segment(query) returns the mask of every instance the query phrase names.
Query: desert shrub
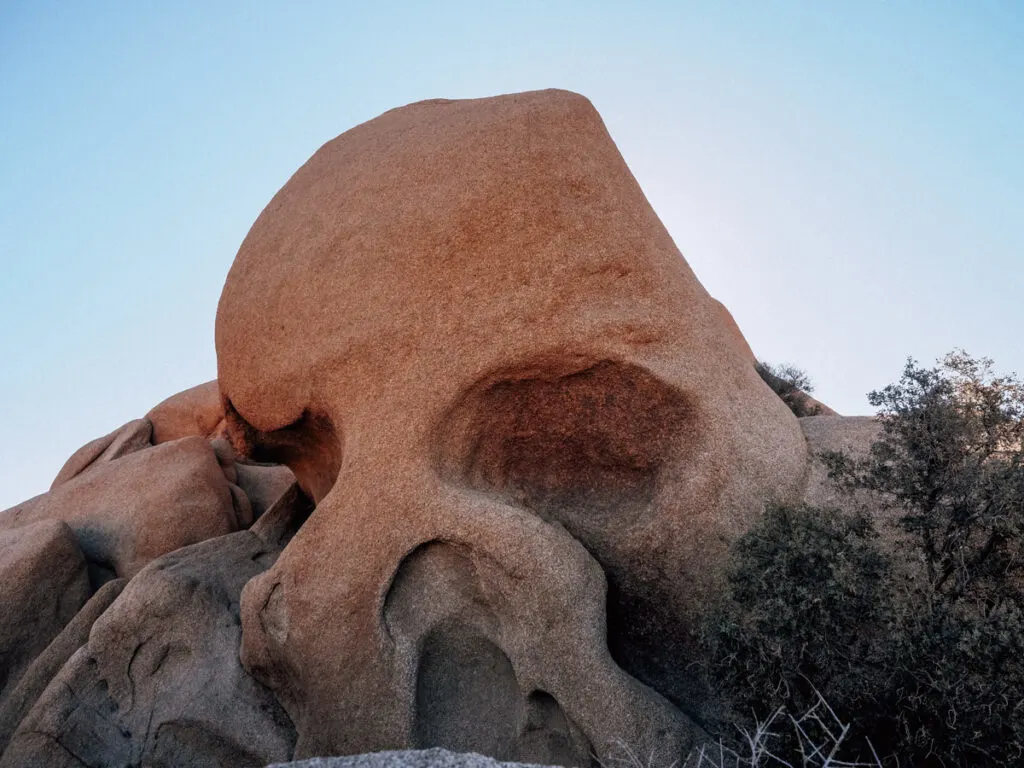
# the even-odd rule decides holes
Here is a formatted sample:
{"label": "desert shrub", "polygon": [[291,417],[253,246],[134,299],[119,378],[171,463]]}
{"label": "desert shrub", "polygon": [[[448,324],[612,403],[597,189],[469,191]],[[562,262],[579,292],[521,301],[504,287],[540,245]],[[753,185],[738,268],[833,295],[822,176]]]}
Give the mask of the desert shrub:
{"label": "desert shrub", "polygon": [[826,456],[834,477],[846,488],[870,490],[879,508],[895,513],[906,539],[903,555],[920,564],[920,571],[899,583],[894,630],[883,652],[888,666],[887,684],[879,693],[880,706],[890,714],[888,739],[895,747],[921,764],[1018,765],[1024,758],[1024,464],[1024,386],[1016,376],[995,376],[991,362],[955,350],[930,369],[908,359],[901,380],[869,395],[869,401],[878,408],[882,431],[868,458],[859,462],[839,453]]}
{"label": "desert shrub", "polygon": [[1020,766],[1024,760],[1024,679],[1021,674],[1024,649],[1024,624],[1018,604],[992,613],[953,610],[941,603],[911,605],[901,624],[881,649],[880,660],[886,663],[887,674],[875,702],[877,714],[871,724],[875,743],[915,765]]}
{"label": "desert shrub", "polygon": [[[863,740],[870,757],[862,759],[846,760],[839,755],[852,751],[851,746],[857,739],[849,724],[843,722],[820,693],[816,693],[817,701],[804,712],[790,713],[782,706],[762,720],[756,720],[752,729],[741,728],[738,736],[728,743],[723,739],[701,744],[692,749],[681,763],[682,768],[882,768],[881,761],[868,740]],[[635,753],[626,751],[631,760],[626,761],[626,768],[652,768],[638,759]]]}
{"label": "desert shrub", "polygon": [[[875,534],[868,518],[810,506],[778,506],[769,508],[758,525],[735,544],[728,569],[726,593],[705,619],[699,638],[706,655],[709,683],[728,702],[722,718],[748,730],[757,728],[756,716],[779,710],[790,713],[805,712],[818,703],[818,690],[842,718],[858,727],[857,714],[867,705],[879,684],[880,673],[872,658],[879,634],[888,625],[887,563],[873,541]],[[798,746],[785,733],[777,749],[793,751]]]}
{"label": "desert shrub", "polygon": [[857,462],[840,453],[825,455],[833,477],[847,489],[863,488],[875,492],[877,504],[900,512],[900,525],[913,539],[914,554],[925,564],[927,599],[951,606],[962,598],[1002,600],[1024,570],[1021,545],[1024,527],[1024,387],[1015,376],[994,376],[990,359],[974,359],[961,351],[948,354],[937,367],[925,370],[909,359],[900,381],[868,395],[871,404],[878,407],[882,433],[866,460]]}
{"label": "desert shrub", "polygon": [[706,621],[701,635],[709,677],[742,723],[746,712],[801,711],[816,686],[839,714],[895,764],[922,766],[1004,766],[1024,764],[1024,387],[1015,376],[994,376],[991,362],[956,351],[928,370],[909,360],[900,381],[868,396],[879,411],[882,434],[864,461],[836,453],[825,457],[834,478],[847,490],[868,491],[873,515],[896,520],[902,536],[896,549],[876,549],[870,525],[859,516],[803,507],[774,509],[734,547],[725,595]]}
{"label": "desert shrub", "polygon": [[772,390],[793,412],[798,417],[819,415],[820,408],[811,402],[807,396],[814,391],[813,383],[807,373],[801,369],[789,364],[774,365],[762,361],[755,363],[755,368],[762,379]]}

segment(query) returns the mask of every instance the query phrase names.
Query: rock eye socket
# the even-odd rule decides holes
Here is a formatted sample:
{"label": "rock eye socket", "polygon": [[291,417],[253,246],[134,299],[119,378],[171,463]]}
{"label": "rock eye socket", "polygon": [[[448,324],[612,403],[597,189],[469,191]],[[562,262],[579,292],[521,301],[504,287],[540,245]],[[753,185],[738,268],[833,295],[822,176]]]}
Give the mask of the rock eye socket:
{"label": "rock eye socket", "polygon": [[229,435],[236,451],[254,461],[287,465],[295,475],[304,492],[317,503],[328,493],[335,483],[341,463],[342,452],[340,436],[329,417],[306,411],[294,422],[278,429],[262,431],[249,424],[237,411],[230,400],[225,400],[225,415]]}
{"label": "rock eye socket", "polygon": [[575,536],[602,528],[602,518],[640,513],[653,498],[660,469],[679,443],[680,431],[694,431],[695,410],[687,396],[637,365],[606,360],[568,374],[504,373],[474,387],[456,403],[441,424],[439,465],[443,474],[452,480],[496,495],[563,523]]}

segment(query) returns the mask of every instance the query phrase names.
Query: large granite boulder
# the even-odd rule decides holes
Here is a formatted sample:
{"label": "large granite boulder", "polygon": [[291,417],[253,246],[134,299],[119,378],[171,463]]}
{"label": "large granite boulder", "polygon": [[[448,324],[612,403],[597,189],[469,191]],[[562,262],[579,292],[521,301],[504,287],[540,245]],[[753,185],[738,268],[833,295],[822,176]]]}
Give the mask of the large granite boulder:
{"label": "large granite boulder", "polygon": [[317,504],[316,511],[273,567],[248,583],[242,597],[243,662],[280,697],[299,730],[298,756],[438,745],[517,759],[573,763],[607,755],[616,739],[635,739],[638,751],[674,757],[699,732],[663,698],[697,710],[701,699],[684,670],[692,621],[718,587],[729,543],[756,519],[767,499],[798,499],[805,483],[806,449],[799,423],[755,373],[753,356],[728,313],[700,285],[650,206],[589,101],[566,91],[544,91],[468,101],[428,101],[393,110],[322,146],[271,201],[249,232],[228,275],[217,315],[218,378],[229,433],[239,451],[255,460],[285,462]]}
{"label": "large granite boulder", "polygon": [[[755,373],[755,358],[728,311],[703,290],[648,204],[589,101],[562,90],[477,100],[425,102],[394,110],[327,143],[274,197],[244,242],[225,285],[216,326],[219,378],[169,398],[146,415],[83,447],[65,463],[49,492],[0,514],[0,616],[0,766],[252,766],[310,756],[438,746],[523,763],[590,766],[614,761],[622,747],[667,766],[701,738],[702,691],[686,671],[693,623],[720,584],[728,545],[758,517],[765,503],[824,494],[820,464],[807,464],[807,444],[826,445],[845,428],[796,418]],[[353,757],[399,765],[490,765],[488,758],[435,751]]]}

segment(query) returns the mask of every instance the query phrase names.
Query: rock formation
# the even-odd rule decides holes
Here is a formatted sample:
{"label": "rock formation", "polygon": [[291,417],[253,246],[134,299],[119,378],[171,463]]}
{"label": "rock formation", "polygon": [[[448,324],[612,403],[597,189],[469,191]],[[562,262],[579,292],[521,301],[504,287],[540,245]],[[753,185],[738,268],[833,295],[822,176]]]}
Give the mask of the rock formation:
{"label": "rock formation", "polygon": [[0,574],[3,586],[0,598],[0,701],[16,685],[23,672],[59,633],[85,603],[89,596],[89,580],[86,562],[70,528],[59,520],[36,522],[14,530],[0,531]]}
{"label": "rock formation", "polygon": [[0,530],[13,530],[40,520],[64,521],[74,532],[79,545],[92,567],[129,579],[153,559],[187,545],[235,531],[253,522],[251,508],[244,492],[230,481],[211,442],[197,436],[139,450],[107,462],[102,455],[69,479],[47,492],[7,511],[0,517]]}
{"label": "rock formation", "polygon": [[422,750],[390,751],[346,757],[318,758],[270,766],[267,768],[514,768],[536,768],[527,764],[511,763],[502,763],[478,754],[455,753],[441,748],[433,748]]}
{"label": "rock formation", "polygon": [[241,631],[238,615],[238,599],[244,583],[269,565],[308,513],[302,496],[287,495],[248,531],[242,531],[180,549],[155,561],[131,580],[119,598],[94,623],[87,641],[60,671],[25,717],[0,760],[2,768],[41,764],[58,768],[80,766],[259,766],[291,756],[295,739],[293,726],[270,692],[244,672],[237,657]]}
{"label": "rock formation", "polygon": [[[1,630],[0,765],[238,765],[405,748],[442,747],[523,762],[586,765],[609,758],[619,742],[668,765],[700,737],[701,692],[685,672],[692,624],[719,584],[728,545],[756,519],[766,501],[800,499],[808,479],[807,447],[800,423],[754,372],[754,357],[727,310],[704,291],[647,202],[589,101],[574,93],[546,91],[475,100],[423,102],[397,109],[346,132],[320,149],[269,203],[243,243],[226,282],[217,314],[218,379],[180,394],[71,456],[49,492],[0,514],[0,571],[17,627]],[[25,629],[45,613],[44,629]]]}
{"label": "rock formation", "polygon": [[217,381],[210,381],[179,393],[165,400],[152,409],[145,417],[152,425],[152,443],[157,444],[174,440],[189,436],[218,437],[224,433],[224,410]]}

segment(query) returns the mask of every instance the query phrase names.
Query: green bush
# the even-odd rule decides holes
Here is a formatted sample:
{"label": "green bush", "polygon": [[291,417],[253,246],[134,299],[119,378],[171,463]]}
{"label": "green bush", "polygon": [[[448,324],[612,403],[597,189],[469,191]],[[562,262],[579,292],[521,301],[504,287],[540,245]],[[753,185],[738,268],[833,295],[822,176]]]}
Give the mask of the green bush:
{"label": "green bush", "polygon": [[755,364],[755,368],[762,379],[772,390],[793,412],[798,417],[819,415],[821,408],[808,397],[814,388],[811,380],[806,372],[790,364],[774,365],[762,361]]}
{"label": "green bush", "polygon": [[[732,552],[726,595],[706,617],[699,639],[707,655],[710,684],[728,703],[722,719],[749,729],[755,727],[755,718],[781,708],[790,713],[805,712],[816,704],[819,691],[841,717],[859,727],[857,716],[880,685],[873,657],[880,630],[886,626],[888,564],[873,543],[874,534],[869,519],[806,506],[769,508],[758,526],[738,541]],[[796,745],[789,742],[781,747],[793,749]]]}
{"label": "green bush", "polygon": [[825,456],[834,477],[844,489],[867,491],[876,516],[896,519],[903,538],[896,549],[877,547],[871,525],[863,517],[805,507],[772,509],[734,548],[725,596],[707,618],[701,633],[709,679],[741,721],[783,707],[796,712],[810,705],[816,687],[843,720],[871,739],[874,749],[903,765],[1011,766],[1024,762],[1024,388],[1016,376],[993,376],[991,363],[957,351],[929,370],[909,360],[900,381],[868,396],[879,411],[882,433],[867,459],[859,461],[840,453]]}

